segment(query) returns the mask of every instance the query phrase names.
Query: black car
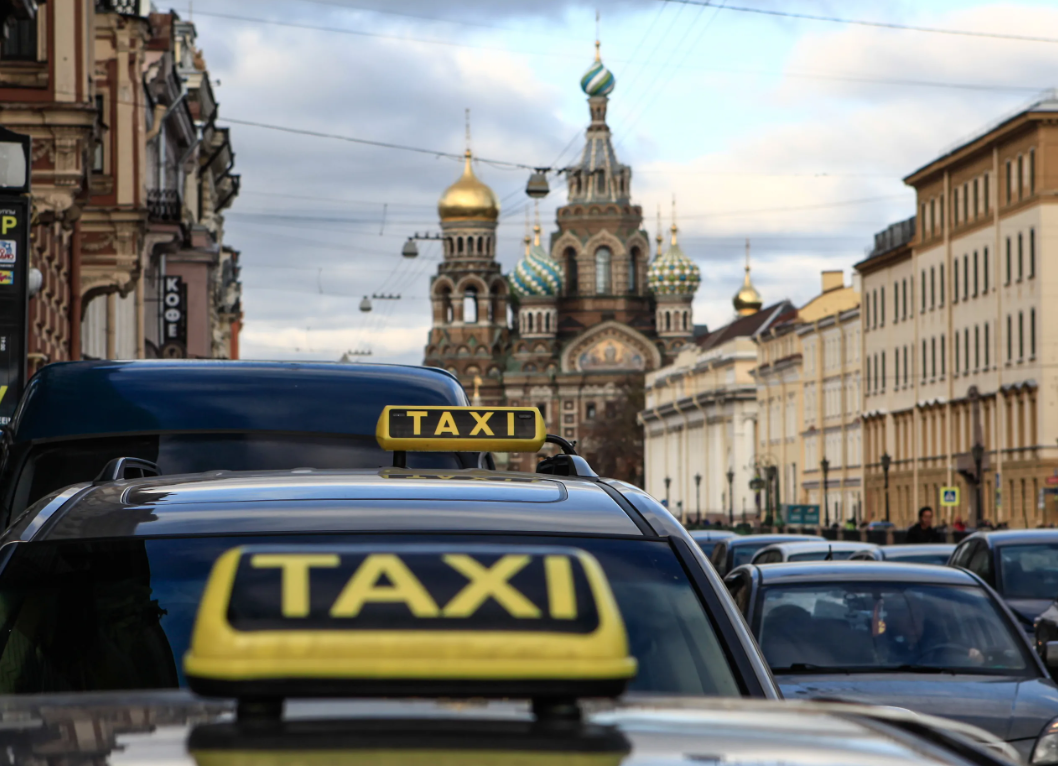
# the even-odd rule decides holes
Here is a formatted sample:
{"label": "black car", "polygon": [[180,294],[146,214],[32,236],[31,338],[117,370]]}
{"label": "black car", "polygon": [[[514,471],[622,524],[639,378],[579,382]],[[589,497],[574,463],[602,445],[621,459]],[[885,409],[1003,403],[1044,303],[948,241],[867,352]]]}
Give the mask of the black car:
{"label": "black car", "polygon": [[0,695],[174,688],[186,685],[181,666],[207,575],[220,554],[239,546],[261,543],[304,546],[368,544],[575,546],[597,558],[610,581],[640,670],[630,690],[699,695],[778,697],[774,682],[723,584],[687,532],[659,503],[636,487],[590,475],[573,477],[471,469],[445,470],[392,468],[354,471],[210,472],[199,474],[80,484],[39,500],[1,537],[0,596],[6,629],[0,635]]}
{"label": "black car", "polygon": [[959,543],[948,562],[950,566],[961,567],[972,571],[999,593],[1017,616],[1026,632],[1033,633],[1035,619],[1045,611],[1058,593],[1058,529],[1037,529],[1033,530],[1005,530],[974,533]]}
{"label": "black car", "polygon": [[711,556],[712,552],[720,541],[729,539],[737,536],[736,532],[725,530],[700,530],[690,530],[690,535],[697,543],[707,557]]}
{"label": "black car", "polygon": [[977,725],[1006,740],[1027,758],[1038,735],[1058,713],[1058,688],[1024,638],[1015,617],[998,596],[973,573],[947,567],[896,563],[880,566],[875,563],[845,561],[741,566],[725,579],[787,699],[834,699],[904,707]]}
{"label": "black car", "polygon": [[814,540],[821,541],[825,538],[815,535],[781,534],[757,534],[753,535],[738,536],[719,541],[714,547],[710,556],[710,560],[718,573],[723,576],[734,568],[750,562],[755,554],[764,547],[778,543]]}
{"label": "black car", "polygon": [[[130,478],[152,472],[175,474],[212,470],[368,468],[392,464],[392,456],[377,444],[374,429],[384,406],[394,401],[417,405],[468,405],[465,391],[454,376],[440,369],[392,365],[360,365],[180,360],[62,362],[45,366],[28,384],[11,424],[3,429],[0,441],[0,527],[4,527],[24,509],[49,493],[72,484],[101,478],[107,466],[125,473],[108,478]],[[408,465],[433,468],[488,467],[489,457],[476,453],[410,453]],[[112,462],[120,458],[134,458],[154,465],[125,461],[120,467]]]}
{"label": "black car", "polygon": [[955,547],[953,544],[907,544],[905,545],[895,545],[881,546],[856,552],[849,558],[853,561],[880,561],[940,565],[946,565]]}

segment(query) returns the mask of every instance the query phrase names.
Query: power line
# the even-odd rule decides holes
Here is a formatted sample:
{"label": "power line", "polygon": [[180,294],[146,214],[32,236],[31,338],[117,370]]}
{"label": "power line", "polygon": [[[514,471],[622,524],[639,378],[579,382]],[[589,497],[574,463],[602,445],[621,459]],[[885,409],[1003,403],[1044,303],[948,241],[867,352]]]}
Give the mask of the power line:
{"label": "power line", "polygon": [[[993,32],[984,32],[883,22],[774,10],[741,6],[724,5],[722,9],[738,12],[780,17],[801,19],[898,30],[972,37],[1020,41],[1025,42],[1058,43],[1058,38],[1009,34]],[[659,0],[663,2],[689,5],[719,7],[712,0]]]}

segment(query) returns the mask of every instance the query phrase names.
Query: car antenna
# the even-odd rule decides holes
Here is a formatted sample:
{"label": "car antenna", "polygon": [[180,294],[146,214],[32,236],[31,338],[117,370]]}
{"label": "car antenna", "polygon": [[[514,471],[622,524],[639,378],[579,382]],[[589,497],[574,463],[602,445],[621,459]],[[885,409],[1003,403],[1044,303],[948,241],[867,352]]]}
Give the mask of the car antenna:
{"label": "car antenna", "polygon": [[833,546],[828,544],[828,552],[823,561],[833,561]]}

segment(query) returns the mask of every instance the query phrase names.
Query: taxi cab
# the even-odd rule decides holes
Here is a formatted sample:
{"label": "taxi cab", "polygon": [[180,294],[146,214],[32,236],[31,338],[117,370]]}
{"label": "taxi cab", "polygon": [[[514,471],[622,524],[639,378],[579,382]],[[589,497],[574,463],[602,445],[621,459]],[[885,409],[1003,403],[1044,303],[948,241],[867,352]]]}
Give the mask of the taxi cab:
{"label": "taxi cab", "polygon": [[[392,561],[377,572],[399,609],[435,613],[463,580],[480,583],[484,614],[539,610],[539,594],[521,581],[529,576],[507,550],[570,547],[594,557],[612,589],[638,669],[628,688],[653,693],[777,698],[777,686],[721,581],[687,532],[659,503],[637,487],[600,477],[566,444],[564,453],[541,461],[536,474],[473,469],[405,468],[411,452],[515,450],[538,451],[548,437],[536,408],[412,407],[387,406],[377,422],[376,441],[391,459],[390,467],[353,470],[223,471],[75,484],[46,496],[27,510],[0,538],[0,607],[7,630],[0,633],[0,694],[34,694],[187,687],[189,679],[181,660],[191,643],[192,627],[212,563],[234,548],[260,544],[295,547],[312,563],[317,549],[336,546],[427,547],[482,546],[475,564],[465,560],[454,571],[413,578]],[[327,575],[327,567],[308,564],[290,583]],[[435,580],[449,595],[422,597]]]}
{"label": "taxi cab", "polygon": [[[586,538],[572,535],[544,543],[524,536],[497,542],[480,538],[332,540],[311,545],[278,539],[237,543],[216,557],[203,588],[187,645],[176,663],[190,690],[0,697],[0,742],[11,762],[255,764],[459,764],[463,766],[614,766],[621,764],[827,764],[1008,766],[1017,762],[1011,748],[975,727],[894,709],[756,700],[629,694],[653,660],[639,650],[614,575]],[[695,657],[698,667],[725,664],[720,652]]]}

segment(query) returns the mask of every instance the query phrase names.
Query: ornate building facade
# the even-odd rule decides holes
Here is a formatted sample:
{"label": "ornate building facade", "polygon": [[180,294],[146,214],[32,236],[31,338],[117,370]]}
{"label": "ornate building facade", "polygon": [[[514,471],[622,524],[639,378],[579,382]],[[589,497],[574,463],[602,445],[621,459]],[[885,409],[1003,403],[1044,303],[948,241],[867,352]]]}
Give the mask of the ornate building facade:
{"label": "ornate building facade", "polygon": [[[495,258],[495,230],[500,207],[492,191],[474,175],[469,149],[463,175],[444,193],[439,204],[445,258],[431,284],[433,318],[424,363],[453,371],[480,403],[539,407],[551,433],[580,440],[595,420],[606,417],[630,381],[641,382],[644,374],[670,361],[695,336],[691,303],[700,279],[698,267],[680,250],[674,221],[669,249],[650,263],[649,235],[643,228],[642,208],[631,200],[632,169],[617,160],[605,114],[616,80],[602,63],[596,43],[596,59],[580,83],[588,99],[590,122],[580,160],[567,171],[568,200],[557,211],[555,229],[544,247],[539,226],[509,278],[504,277]],[[512,468],[531,468],[534,456],[510,455]]]}

